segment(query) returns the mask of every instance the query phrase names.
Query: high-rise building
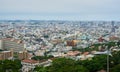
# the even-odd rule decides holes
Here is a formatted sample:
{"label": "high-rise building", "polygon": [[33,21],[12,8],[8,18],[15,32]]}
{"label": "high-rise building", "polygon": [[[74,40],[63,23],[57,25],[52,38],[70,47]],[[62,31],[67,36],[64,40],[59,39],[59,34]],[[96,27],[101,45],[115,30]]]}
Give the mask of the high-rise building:
{"label": "high-rise building", "polygon": [[4,48],[1,46],[3,46],[2,41],[1,39],[0,42],[0,49]]}

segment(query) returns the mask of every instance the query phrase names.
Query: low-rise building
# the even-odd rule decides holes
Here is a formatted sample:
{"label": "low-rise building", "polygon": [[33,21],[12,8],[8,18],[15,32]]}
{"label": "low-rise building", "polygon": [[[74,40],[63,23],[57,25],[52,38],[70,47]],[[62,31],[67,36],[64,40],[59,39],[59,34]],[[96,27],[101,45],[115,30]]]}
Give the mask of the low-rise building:
{"label": "low-rise building", "polygon": [[0,52],[0,60],[3,60],[8,59],[13,57],[13,52],[11,51],[4,51]]}
{"label": "low-rise building", "polygon": [[18,53],[18,59],[23,60],[23,59],[27,59],[28,57],[28,52],[26,51],[21,51],[19,52]]}
{"label": "low-rise building", "polygon": [[29,72],[29,71],[34,69],[35,67],[35,66],[39,65],[39,61],[28,59],[24,59],[26,60],[22,60],[21,63],[23,65],[22,68],[22,72]]}
{"label": "low-rise building", "polygon": [[71,41],[67,41],[67,46],[76,46],[77,44],[77,40],[69,40]]}
{"label": "low-rise building", "polygon": [[76,51],[68,51],[67,54],[69,56],[75,56],[80,54],[82,52]]}

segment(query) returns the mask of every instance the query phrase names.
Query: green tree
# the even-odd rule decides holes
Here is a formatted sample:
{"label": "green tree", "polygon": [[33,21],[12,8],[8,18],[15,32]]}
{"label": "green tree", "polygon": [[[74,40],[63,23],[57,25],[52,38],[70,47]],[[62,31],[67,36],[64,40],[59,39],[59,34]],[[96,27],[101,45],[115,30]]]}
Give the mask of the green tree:
{"label": "green tree", "polygon": [[99,63],[102,68],[106,69],[107,63],[107,55],[101,55],[93,57],[93,60],[97,63]]}
{"label": "green tree", "polygon": [[81,61],[81,60],[76,62],[81,65],[82,65],[87,68],[90,72],[94,72],[98,71],[102,69],[105,69],[106,71],[107,63],[107,55],[98,55],[100,56],[96,56],[91,60],[85,60]]}
{"label": "green tree", "polygon": [[53,59],[52,65],[47,67],[37,67],[34,69],[38,72],[88,72],[90,71],[83,66],[78,64],[77,63],[75,60],[64,58],[58,58],[54,60]]}
{"label": "green tree", "polygon": [[76,61],[71,59],[62,58],[58,58],[58,59],[53,60],[52,66],[50,68],[50,72],[56,72],[54,71],[61,72],[89,72],[86,68],[76,63]]}
{"label": "green tree", "polygon": [[52,55],[46,56],[48,55],[44,56],[35,56],[31,58],[34,60],[46,60],[50,58],[54,58],[53,57]]}
{"label": "green tree", "polygon": [[120,64],[119,64],[115,66],[110,69],[110,72],[120,72]]}
{"label": "green tree", "polygon": [[120,64],[120,51],[116,52],[118,51],[114,52],[112,52],[112,56],[110,58],[110,62],[111,64],[109,65],[114,66]]}
{"label": "green tree", "polygon": [[5,71],[12,72],[19,72],[19,70],[22,66],[21,67],[21,62],[18,60],[13,60],[15,61],[11,60],[3,60],[1,61],[0,62],[0,72],[7,72]]}
{"label": "green tree", "polygon": [[34,71],[41,72],[48,72],[48,71],[47,67],[37,66],[36,66],[34,70]]}

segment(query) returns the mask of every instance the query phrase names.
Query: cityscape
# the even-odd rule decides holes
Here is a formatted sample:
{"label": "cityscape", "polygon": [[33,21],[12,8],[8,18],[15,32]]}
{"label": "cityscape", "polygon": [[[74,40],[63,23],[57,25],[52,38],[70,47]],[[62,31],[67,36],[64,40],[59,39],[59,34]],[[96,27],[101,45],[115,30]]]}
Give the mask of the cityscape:
{"label": "cityscape", "polygon": [[[16,60],[16,59],[20,60],[21,65],[19,70],[23,72],[35,71],[33,70],[38,66],[48,67],[52,65],[52,62],[58,58],[62,58],[71,59],[75,61],[83,61],[90,60],[97,56],[100,57],[106,55],[104,59],[106,64],[105,63],[105,67],[99,68],[102,70],[96,72],[107,72],[105,71],[109,70],[107,64],[107,55],[111,57],[114,52],[119,52],[120,50],[120,22],[118,21],[56,21],[32,20],[1,20],[0,23],[0,60],[7,60],[5,59],[12,60]],[[100,69],[98,69],[92,70],[95,71]],[[39,72],[43,72],[44,71],[37,71]],[[50,71],[46,71],[44,72],[49,72]],[[80,71],[75,71],[78,72],[82,72]],[[119,60],[120,60],[119,58],[118,62],[119,64]],[[84,69],[83,72],[85,72]],[[85,71],[88,72],[90,71]]]}
{"label": "cityscape", "polygon": [[0,72],[120,72],[120,7],[120,0],[0,0]]}

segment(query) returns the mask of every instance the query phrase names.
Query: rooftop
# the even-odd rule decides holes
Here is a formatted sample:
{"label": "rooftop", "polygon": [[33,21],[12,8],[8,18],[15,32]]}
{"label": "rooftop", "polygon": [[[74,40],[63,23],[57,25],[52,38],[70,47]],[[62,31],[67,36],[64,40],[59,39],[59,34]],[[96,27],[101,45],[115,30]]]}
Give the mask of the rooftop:
{"label": "rooftop", "polygon": [[34,63],[32,64],[36,63],[39,63],[39,61],[28,59],[24,59],[26,60],[22,60],[22,62],[29,63]]}

